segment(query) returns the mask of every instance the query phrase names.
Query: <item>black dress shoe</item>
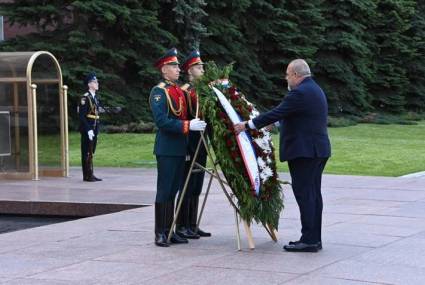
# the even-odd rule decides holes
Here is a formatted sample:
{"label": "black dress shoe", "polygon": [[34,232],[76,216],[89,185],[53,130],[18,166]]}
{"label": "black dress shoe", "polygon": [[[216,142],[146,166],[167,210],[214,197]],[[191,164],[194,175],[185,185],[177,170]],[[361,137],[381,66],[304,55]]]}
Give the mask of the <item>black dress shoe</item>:
{"label": "black dress shoe", "polygon": [[317,244],[308,244],[301,242],[294,244],[289,244],[284,246],[283,249],[290,252],[316,252],[320,249],[319,248]]}
{"label": "black dress shoe", "polygon": [[[196,233],[201,237],[211,237],[211,233],[207,232],[204,231],[199,228],[198,229]],[[193,229],[191,230],[195,232],[195,229]]]}
{"label": "black dress shoe", "polygon": [[172,233],[170,241],[172,242],[170,243],[179,244],[183,244],[188,243],[188,240],[187,239],[180,236],[176,233]]}
{"label": "black dress shoe", "polygon": [[155,235],[155,244],[160,247],[169,247],[169,244],[167,242],[167,236],[165,234],[161,233]]}
{"label": "black dress shoe", "polygon": [[177,231],[176,231],[179,236],[188,239],[199,239],[200,237],[200,235],[194,232],[189,228],[185,227],[179,227]]}
{"label": "black dress shoe", "polygon": [[[294,245],[299,243],[302,241],[297,240],[299,241],[289,241],[289,245]],[[322,242],[320,241],[317,243],[316,244],[318,248],[318,250],[322,250]]]}
{"label": "black dress shoe", "polygon": [[98,178],[97,177],[93,175],[92,178],[96,181],[104,181],[102,179]]}

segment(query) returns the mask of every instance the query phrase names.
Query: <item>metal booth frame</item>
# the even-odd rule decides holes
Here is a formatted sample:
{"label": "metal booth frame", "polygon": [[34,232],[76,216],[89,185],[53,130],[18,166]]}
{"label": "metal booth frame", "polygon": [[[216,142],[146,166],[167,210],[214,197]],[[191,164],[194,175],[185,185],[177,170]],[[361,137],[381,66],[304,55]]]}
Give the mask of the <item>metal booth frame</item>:
{"label": "metal booth frame", "polygon": [[[68,131],[67,86],[63,85],[62,72],[58,61],[53,54],[47,51],[37,51],[35,52],[0,52],[0,60],[4,57],[19,56],[26,57],[30,56],[26,66],[26,76],[17,76],[15,70],[10,65],[11,73],[14,77],[0,77],[0,83],[6,83],[13,84],[14,105],[11,114],[19,122],[19,115],[17,115],[19,106],[17,102],[18,88],[18,83],[26,83],[26,93],[28,113],[28,159],[29,163],[28,172],[0,172],[0,179],[28,179],[39,180],[39,176],[44,176],[69,177],[69,148]],[[60,150],[60,168],[46,169],[39,168],[38,153],[38,135],[37,112],[37,84],[58,84],[58,88],[60,121],[60,139],[61,143]],[[54,64],[56,71],[56,78],[33,78],[33,70],[36,60],[41,56],[47,56]],[[19,145],[20,135],[15,136],[15,146]],[[19,124],[15,122],[15,134],[19,128]]]}

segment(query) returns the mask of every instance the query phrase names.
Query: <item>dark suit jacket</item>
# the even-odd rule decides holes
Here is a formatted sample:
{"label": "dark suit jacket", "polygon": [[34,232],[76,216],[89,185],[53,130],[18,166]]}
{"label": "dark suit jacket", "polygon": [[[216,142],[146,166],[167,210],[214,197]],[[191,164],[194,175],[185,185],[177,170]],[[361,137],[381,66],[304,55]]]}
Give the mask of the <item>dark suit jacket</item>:
{"label": "dark suit jacket", "polygon": [[328,108],[326,96],[323,91],[311,77],[307,77],[295,88],[288,93],[288,94],[278,106],[268,112],[264,113],[253,119],[253,123],[258,129],[280,120],[280,160],[285,161],[297,158],[326,158],[331,156],[331,149],[327,129],[327,122]]}

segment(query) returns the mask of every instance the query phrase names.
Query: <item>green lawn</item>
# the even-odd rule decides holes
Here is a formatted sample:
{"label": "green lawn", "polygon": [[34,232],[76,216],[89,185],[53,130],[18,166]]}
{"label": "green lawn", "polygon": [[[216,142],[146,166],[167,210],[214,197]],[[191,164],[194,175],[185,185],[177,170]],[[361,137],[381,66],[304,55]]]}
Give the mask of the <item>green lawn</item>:
{"label": "green lawn", "polygon": [[[97,166],[122,167],[152,167],[156,166],[155,156],[153,154],[153,147],[155,136],[154,134],[135,134],[131,133],[121,134],[111,134],[101,133],[98,138],[98,146],[95,153],[94,164]],[[70,159],[71,166],[77,166],[81,165],[80,137],[80,133],[70,133],[69,137]]]}
{"label": "green lawn", "polygon": [[327,173],[362,175],[387,176],[398,176],[406,174],[425,170],[425,122],[421,122],[417,125],[388,125],[360,124],[355,126],[342,128],[329,128],[330,136],[333,149],[332,152],[333,156],[328,163],[326,170]]}
{"label": "green lawn", "polygon": [[[361,124],[349,127],[329,129],[332,146],[332,156],[327,165],[325,173],[342,174],[387,176],[398,176],[413,172],[425,171],[425,121],[417,125],[387,125]],[[154,138],[154,134],[107,134],[103,133],[99,135],[98,149],[95,156],[95,166],[128,167],[155,167],[155,159],[152,153]],[[80,166],[80,135],[76,133],[70,133],[70,160],[72,166]],[[279,171],[287,171],[287,163],[278,163]],[[278,146],[278,136],[274,135],[275,146]]]}

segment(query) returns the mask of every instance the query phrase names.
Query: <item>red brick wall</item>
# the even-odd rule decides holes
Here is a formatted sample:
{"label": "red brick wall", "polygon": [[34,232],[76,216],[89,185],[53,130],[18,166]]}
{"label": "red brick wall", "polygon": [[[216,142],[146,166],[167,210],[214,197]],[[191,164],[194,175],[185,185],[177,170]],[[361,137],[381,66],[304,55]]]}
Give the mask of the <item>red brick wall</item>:
{"label": "red brick wall", "polygon": [[[3,27],[4,29],[4,38],[5,40],[13,38],[19,35],[25,35],[36,31],[37,30],[33,27],[29,26],[22,27],[18,25],[11,25],[7,22],[7,18],[3,17],[4,23]],[[13,2],[15,0],[0,0],[0,4],[3,3]]]}
{"label": "red brick wall", "polygon": [[37,30],[33,27],[29,26],[22,27],[18,25],[11,25],[7,23],[7,20],[4,16],[4,38],[5,40],[13,38],[19,35],[24,35],[32,33],[36,31]]}

